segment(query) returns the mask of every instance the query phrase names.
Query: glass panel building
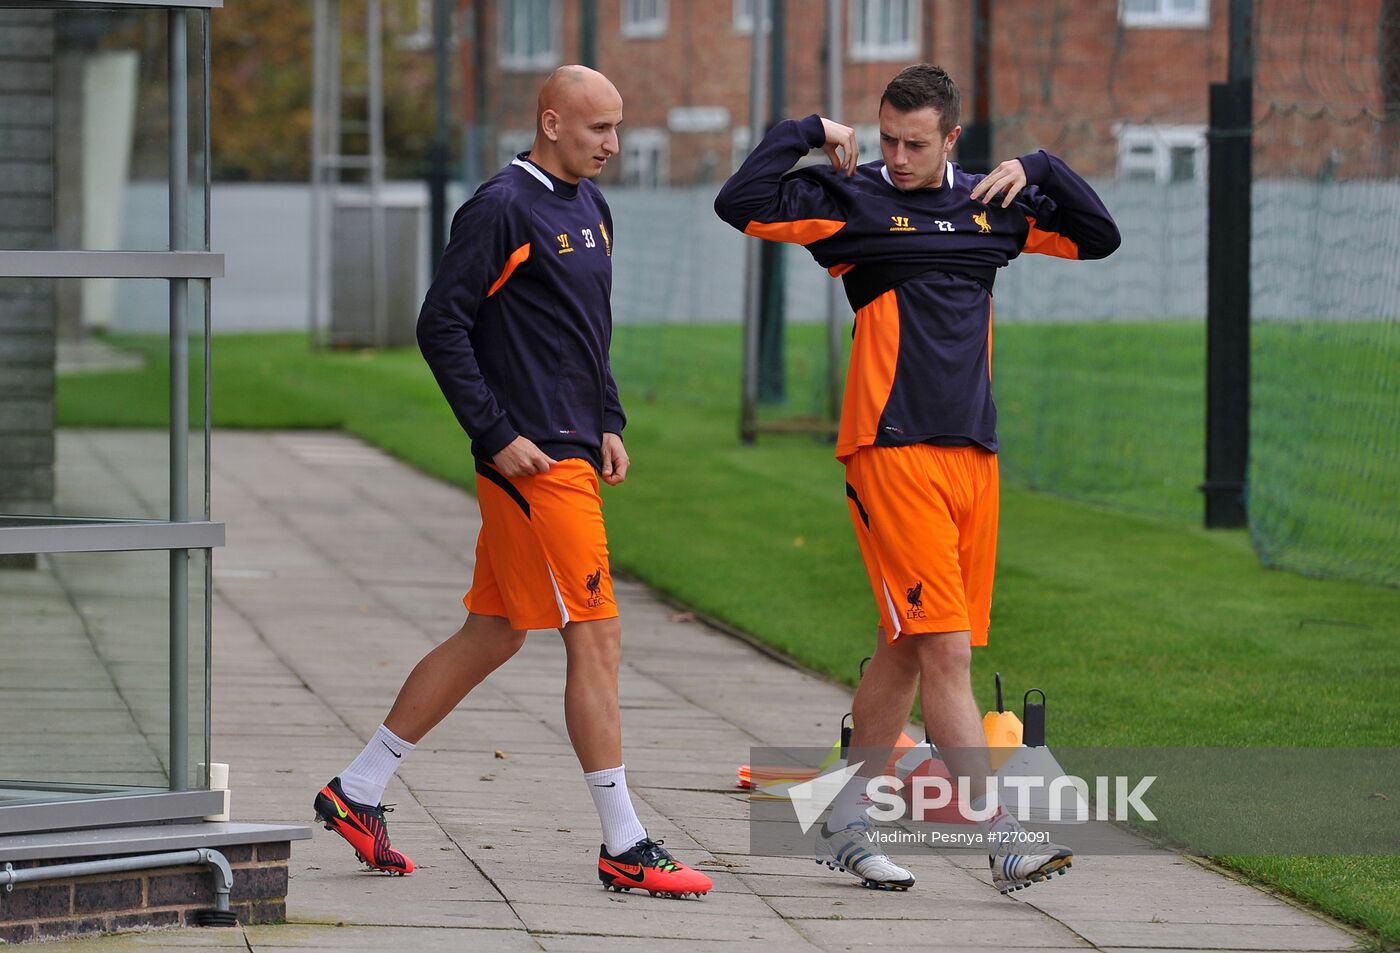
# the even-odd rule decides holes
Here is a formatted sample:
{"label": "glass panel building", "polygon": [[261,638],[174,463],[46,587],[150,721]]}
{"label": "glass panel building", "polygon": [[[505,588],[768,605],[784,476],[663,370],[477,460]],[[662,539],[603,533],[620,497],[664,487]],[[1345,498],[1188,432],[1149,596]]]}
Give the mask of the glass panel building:
{"label": "glass panel building", "polygon": [[[222,0],[0,1],[0,835],[202,817],[219,811],[223,797],[207,790],[210,755],[210,554],[223,543],[224,527],[209,520],[209,400],[207,383],[210,279],[222,275],[223,257],[209,252],[209,11]],[[66,374],[119,365],[131,357],[111,345],[106,333],[117,301],[138,301],[163,328],[168,365],[167,426],[161,431],[67,429],[55,426]],[[128,205],[160,210],[134,221]],[[127,203],[134,191],[159,201]]]}

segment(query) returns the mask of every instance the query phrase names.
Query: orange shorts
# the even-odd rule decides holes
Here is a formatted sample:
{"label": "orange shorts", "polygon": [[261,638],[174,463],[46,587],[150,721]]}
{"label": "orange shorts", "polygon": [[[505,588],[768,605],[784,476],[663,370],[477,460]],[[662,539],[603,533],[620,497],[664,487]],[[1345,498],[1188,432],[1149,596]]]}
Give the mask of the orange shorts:
{"label": "orange shorts", "polygon": [[477,493],[483,526],[478,537],[472,586],[462,601],[470,613],[506,617],[516,630],[559,628],[571,622],[612,618],[619,615],[613,593],[597,473],[587,460],[569,459],[557,463],[545,474],[507,478],[490,464],[477,461]]}
{"label": "orange shorts", "polygon": [[986,645],[989,626],[998,521],[999,492],[997,455],[978,447],[949,447],[921,444],[896,447],[861,446],[847,461],[847,496],[858,543],[880,614],[880,627],[890,642],[907,634],[971,631],[971,645]]}

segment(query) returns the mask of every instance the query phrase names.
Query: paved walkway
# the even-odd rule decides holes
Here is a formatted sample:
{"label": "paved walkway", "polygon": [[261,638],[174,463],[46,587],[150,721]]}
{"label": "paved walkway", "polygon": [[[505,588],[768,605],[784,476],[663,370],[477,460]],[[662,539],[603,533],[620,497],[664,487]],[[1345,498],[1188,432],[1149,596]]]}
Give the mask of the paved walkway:
{"label": "paved walkway", "polygon": [[[317,827],[314,842],[293,845],[288,925],[156,933],[46,946],[82,952],[185,948],[360,950],[847,950],[1348,950],[1357,938],[1300,910],[1163,851],[1130,858],[1080,857],[1070,875],[1005,899],[993,890],[983,861],[930,854],[909,860],[920,881],[910,894],[879,894],[806,861],[748,856],[747,802],[731,783],[751,745],[807,743],[833,737],[849,692],[796,671],[667,607],[638,584],[618,584],[626,635],[622,692],[628,770],[641,818],[652,834],[713,876],[717,890],[699,902],[605,893],[595,880],[596,819],[567,741],[562,715],[563,654],[558,636],[541,632],[422,743],[389,789],[394,839],[420,866],[408,879],[360,873],[343,841]],[[215,555],[214,757],[232,763],[233,811],[237,820],[309,823],[311,795],[373,734],[412,663],[460,623],[478,516],[473,499],[340,434],[217,434],[214,455],[215,518],[228,524],[228,547]]]}

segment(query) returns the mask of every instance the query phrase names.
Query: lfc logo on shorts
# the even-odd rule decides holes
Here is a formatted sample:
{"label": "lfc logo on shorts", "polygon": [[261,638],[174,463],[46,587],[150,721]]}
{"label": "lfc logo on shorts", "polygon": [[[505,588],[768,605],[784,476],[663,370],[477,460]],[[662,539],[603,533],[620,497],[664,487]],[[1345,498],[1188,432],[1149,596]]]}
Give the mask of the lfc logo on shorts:
{"label": "lfc logo on shorts", "polygon": [[586,576],[585,583],[589,593],[589,596],[586,604],[588,608],[596,608],[601,606],[603,601],[600,589],[601,585],[602,571],[601,567],[598,567],[595,572]]}
{"label": "lfc logo on shorts", "polygon": [[922,582],[920,581],[906,590],[906,599],[910,606],[906,613],[906,618],[910,620],[924,619],[925,613],[922,604]]}

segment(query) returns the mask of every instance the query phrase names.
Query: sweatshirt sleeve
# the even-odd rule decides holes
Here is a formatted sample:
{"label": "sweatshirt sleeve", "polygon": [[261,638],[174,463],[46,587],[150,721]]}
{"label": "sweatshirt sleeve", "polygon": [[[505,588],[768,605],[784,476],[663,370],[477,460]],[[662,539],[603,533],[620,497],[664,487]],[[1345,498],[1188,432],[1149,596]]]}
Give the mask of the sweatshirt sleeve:
{"label": "sweatshirt sleeve", "polygon": [[1121,239],[1117,225],[1099,197],[1090,186],[1060,159],[1042,150],[1019,157],[1029,185],[1013,202],[1026,216],[1030,227],[1022,251],[1072,259],[1088,260],[1105,258],[1119,247]]}
{"label": "sweatshirt sleeve", "polygon": [[614,379],[609,361],[605,368],[603,429],[604,433],[613,433],[621,435],[626,423],[626,416],[621,405],[616,383]]}
{"label": "sweatshirt sleeve", "polygon": [[825,142],[825,134],[820,117],[815,114],[801,120],[785,120],[776,124],[722,188],[715,201],[715,210],[720,218],[746,234],[765,239],[806,245],[832,236],[846,225],[844,213],[820,183],[805,176],[783,178],[795,163]]}
{"label": "sweatshirt sleeve", "polygon": [[454,216],[450,237],[417,321],[417,338],[422,353],[458,421],[486,456],[493,456],[519,436],[483,377],[471,336],[483,305],[506,281],[514,270],[528,260],[531,250],[524,222],[516,221],[506,198],[490,193],[480,193],[463,205]]}

